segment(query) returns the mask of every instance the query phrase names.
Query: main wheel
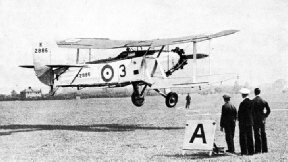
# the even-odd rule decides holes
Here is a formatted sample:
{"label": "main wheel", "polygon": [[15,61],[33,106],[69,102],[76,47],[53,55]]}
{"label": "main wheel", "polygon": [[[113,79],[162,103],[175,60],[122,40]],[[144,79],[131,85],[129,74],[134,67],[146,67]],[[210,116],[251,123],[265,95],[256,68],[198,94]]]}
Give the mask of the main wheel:
{"label": "main wheel", "polygon": [[166,96],[166,100],[165,103],[166,101],[166,106],[170,108],[174,107],[174,105],[175,107],[178,101],[178,96],[175,92],[171,92]]}
{"label": "main wheel", "polygon": [[133,92],[131,96],[131,98],[132,102],[135,106],[140,107],[144,104],[145,99],[144,96],[140,96],[135,94],[137,93]]}

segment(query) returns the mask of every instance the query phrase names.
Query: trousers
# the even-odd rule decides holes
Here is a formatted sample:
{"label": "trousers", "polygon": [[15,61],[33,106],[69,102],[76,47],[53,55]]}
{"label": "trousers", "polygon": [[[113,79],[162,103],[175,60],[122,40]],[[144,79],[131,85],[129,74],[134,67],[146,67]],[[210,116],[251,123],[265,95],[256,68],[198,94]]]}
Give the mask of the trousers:
{"label": "trousers", "polygon": [[254,154],[254,148],[253,135],[252,126],[241,126],[243,127],[239,127],[239,131],[240,135],[239,133],[240,142],[241,154],[244,155],[248,155],[246,154],[250,155]]}
{"label": "trousers", "polygon": [[234,144],[234,140],[235,126],[235,122],[230,122],[232,123],[228,123],[230,124],[224,127],[225,134],[225,137],[228,149],[230,152],[234,152],[235,151]]}
{"label": "trousers", "polygon": [[265,124],[260,124],[262,125],[254,125],[253,128],[254,132],[255,146],[255,153],[261,153],[268,152],[267,141],[267,139],[265,129]]}
{"label": "trousers", "polygon": [[185,109],[186,107],[186,109],[189,108],[190,104],[190,102],[187,102],[186,105]]}

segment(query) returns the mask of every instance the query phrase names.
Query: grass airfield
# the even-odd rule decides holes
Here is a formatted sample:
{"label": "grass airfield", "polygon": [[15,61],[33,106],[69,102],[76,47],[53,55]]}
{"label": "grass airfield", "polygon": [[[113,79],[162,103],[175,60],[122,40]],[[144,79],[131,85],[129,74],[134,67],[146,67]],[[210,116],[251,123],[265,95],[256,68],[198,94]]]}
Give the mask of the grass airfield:
{"label": "grass airfield", "polygon": [[[225,140],[224,133],[220,131],[219,125],[221,109],[223,102],[221,95],[213,95],[203,96],[196,94],[192,94],[192,103],[189,110],[185,110],[185,95],[179,97],[179,102],[175,108],[167,108],[163,97],[159,96],[153,97],[147,97],[144,106],[140,107],[136,107],[131,103],[130,98],[103,98],[76,100],[46,101],[26,101],[0,102],[0,161],[192,161],[190,160],[200,161],[288,161],[288,152],[286,151],[288,146],[288,124],[287,119],[288,111],[288,94],[263,94],[262,97],[268,101],[272,111],[267,120],[266,129],[268,141],[269,152],[264,154],[258,154],[251,156],[225,155],[216,155],[208,156],[208,152],[202,151],[186,151],[186,155],[181,155],[183,141],[185,130],[185,124],[187,120],[210,119],[215,120],[217,124],[215,141],[217,145],[227,147]],[[235,142],[236,153],[240,153],[238,123],[237,123],[234,142]],[[242,100],[239,95],[233,95],[231,101],[238,109],[239,104]],[[250,98],[254,98],[253,94]]]}

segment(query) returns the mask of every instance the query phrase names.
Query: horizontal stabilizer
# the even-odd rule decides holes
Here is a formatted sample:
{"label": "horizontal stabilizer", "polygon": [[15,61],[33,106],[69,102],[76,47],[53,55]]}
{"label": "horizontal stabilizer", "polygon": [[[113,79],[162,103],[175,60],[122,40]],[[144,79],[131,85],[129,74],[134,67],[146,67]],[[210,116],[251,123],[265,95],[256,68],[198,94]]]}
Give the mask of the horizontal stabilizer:
{"label": "horizontal stabilizer", "polygon": [[34,68],[34,65],[21,65],[18,67],[27,68]]}
{"label": "horizontal stabilizer", "polygon": [[[75,64],[69,64],[71,65],[65,64],[57,64],[53,65],[44,65],[52,68],[58,68],[65,67],[69,68],[70,67],[74,67],[78,68],[87,67],[87,65]],[[21,65],[18,67],[27,68],[34,68],[34,65]]]}
{"label": "horizontal stabilizer", "polygon": [[53,65],[45,65],[52,68],[56,68],[67,67],[67,68],[74,67],[78,68],[87,67],[87,65],[79,64],[57,64]]}

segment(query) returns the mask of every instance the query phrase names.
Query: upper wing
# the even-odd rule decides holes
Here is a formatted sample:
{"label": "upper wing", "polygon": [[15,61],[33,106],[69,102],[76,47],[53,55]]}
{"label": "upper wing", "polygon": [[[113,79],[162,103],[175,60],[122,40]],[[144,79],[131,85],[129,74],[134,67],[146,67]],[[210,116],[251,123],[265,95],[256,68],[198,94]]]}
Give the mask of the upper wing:
{"label": "upper wing", "polygon": [[[99,38],[78,38],[74,39],[70,39],[57,42],[57,44],[59,47],[68,48],[85,48],[90,49],[88,48],[95,49],[110,49],[117,48],[132,47],[131,43],[139,43],[142,41],[138,41],[120,40],[114,40]],[[147,42],[142,46],[149,46],[152,44]]]}
{"label": "upper wing", "polygon": [[175,38],[162,39],[144,40],[138,40],[140,41],[132,40],[112,40],[105,38],[80,38],[64,40],[56,43],[59,47],[68,48],[77,48],[106,49],[120,48],[131,47],[156,47],[166,45],[178,44],[192,42],[199,42],[207,40],[236,33],[239,30],[226,30],[210,35],[201,34],[203,35],[198,35]]}
{"label": "upper wing", "polygon": [[150,46],[155,47],[166,45],[178,44],[192,42],[199,42],[212,39],[215,38],[228,35],[233,34],[239,31],[237,30],[226,30],[213,34],[209,35],[205,35],[189,36],[177,38],[163,39],[154,40],[152,45]]}

